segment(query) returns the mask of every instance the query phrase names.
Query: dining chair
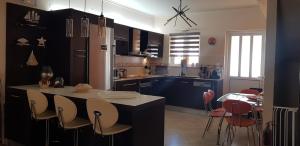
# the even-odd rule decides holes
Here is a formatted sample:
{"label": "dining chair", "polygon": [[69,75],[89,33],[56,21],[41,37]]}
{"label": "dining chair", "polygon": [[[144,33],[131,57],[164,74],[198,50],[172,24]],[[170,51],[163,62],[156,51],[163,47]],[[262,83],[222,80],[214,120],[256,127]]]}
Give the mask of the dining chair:
{"label": "dining chair", "polygon": [[127,131],[131,129],[131,126],[117,123],[119,114],[117,108],[112,104],[102,99],[96,98],[88,98],[86,104],[88,115],[90,121],[93,125],[94,134],[97,134],[103,136],[109,136],[109,144],[110,146],[114,146],[114,135]]}
{"label": "dining chair", "polygon": [[226,110],[223,108],[219,108],[213,109],[211,103],[214,98],[215,94],[213,90],[208,90],[208,91],[203,93],[203,98],[205,109],[208,113],[208,116],[209,118],[204,131],[202,137],[205,137],[206,133],[209,129],[211,125],[214,118],[221,118],[219,122],[218,131],[217,144],[219,144],[220,136],[222,125],[225,116],[226,117],[231,116],[231,114],[230,113],[226,113]]}
{"label": "dining chair", "polygon": [[240,93],[251,94],[258,95],[261,93],[259,91],[252,89],[244,89],[240,91]]}
{"label": "dining chair", "polygon": [[252,129],[252,133],[254,144],[255,145],[256,145],[255,138],[254,130],[253,126],[256,126],[256,120],[248,117],[244,115],[247,115],[252,110],[252,106],[248,103],[243,101],[235,100],[227,100],[223,102],[223,108],[225,108],[226,112],[228,112],[232,114],[230,117],[227,117],[225,118],[228,124],[226,129],[227,137],[226,139],[225,137],[223,144],[221,145],[224,145],[225,141],[231,145],[234,139],[235,134],[233,128],[234,127],[243,127],[247,128],[248,144],[249,145],[250,144],[249,127],[253,128]]}
{"label": "dining chair", "polygon": [[54,118],[56,118],[56,115],[54,111],[48,110],[48,100],[46,96],[42,93],[38,91],[32,90],[27,90],[27,96],[30,110],[32,118],[38,121],[45,121],[45,145],[48,146],[49,146],[50,140],[49,142],[50,138],[49,132],[50,126],[49,121]]}
{"label": "dining chair", "polygon": [[64,96],[56,95],[54,97],[55,108],[56,110],[56,114],[59,120],[59,125],[65,130],[74,130],[73,139],[74,140],[73,143],[74,146],[78,146],[78,142],[79,138],[78,133],[79,135],[79,129],[88,126],[92,124],[89,121],[82,118],[77,117],[77,108],[74,102]]}

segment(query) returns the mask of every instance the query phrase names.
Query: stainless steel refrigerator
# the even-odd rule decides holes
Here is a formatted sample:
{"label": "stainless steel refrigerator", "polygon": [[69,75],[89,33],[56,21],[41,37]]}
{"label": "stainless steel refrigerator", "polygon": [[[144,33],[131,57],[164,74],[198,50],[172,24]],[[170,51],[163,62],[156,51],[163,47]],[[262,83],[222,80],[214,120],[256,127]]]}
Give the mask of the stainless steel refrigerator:
{"label": "stainless steel refrigerator", "polygon": [[[90,24],[90,28],[89,51],[89,58],[88,62],[89,66],[88,67],[89,83],[94,89],[107,90],[111,90],[113,86],[113,61],[114,61],[113,57],[114,47],[113,42],[114,44],[114,38],[113,33],[114,35],[114,29],[112,28],[107,27],[106,30],[106,35],[105,42],[101,41],[102,40],[100,37],[99,33],[98,26],[94,24]],[[100,46],[104,44],[107,45],[107,49],[103,50]]]}

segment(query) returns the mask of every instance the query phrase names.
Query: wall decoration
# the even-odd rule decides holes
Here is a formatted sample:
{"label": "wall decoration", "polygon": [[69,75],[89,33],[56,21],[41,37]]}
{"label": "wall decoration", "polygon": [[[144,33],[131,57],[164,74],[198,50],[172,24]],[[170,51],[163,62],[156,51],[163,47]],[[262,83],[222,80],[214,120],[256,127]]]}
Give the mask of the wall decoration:
{"label": "wall decoration", "polygon": [[38,45],[37,46],[41,47],[45,47],[45,43],[47,40],[42,37],[36,40],[38,40]]}
{"label": "wall decoration", "polygon": [[32,23],[38,24],[40,19],[40,15],[38,13],[33,10],[32,11],[28,11],[24,18],[25,20],[26,21]]}
{"label": "wall decoration", "polygon": [[216,38],[214,37],[210,37],[208,40],[208,44],[211,45],[215,45],[216,43]]}
{"label": "wall decoration", "polygon": [[37,66],[39,64],[33,52],[33,50],[30,54],[30,55],[26,63],[28,66]]}
{"label": "wall decoration", "polygon": [[19,38],[17,41],[17,45],[22,46],[29,46],[30,45],[28,40],[25,38]]}

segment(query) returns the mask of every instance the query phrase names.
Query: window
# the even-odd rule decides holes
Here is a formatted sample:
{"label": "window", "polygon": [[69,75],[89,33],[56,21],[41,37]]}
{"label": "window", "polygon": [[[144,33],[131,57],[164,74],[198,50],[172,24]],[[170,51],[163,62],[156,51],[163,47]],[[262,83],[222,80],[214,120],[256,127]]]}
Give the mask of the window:
{"label": "window", "polygon": [[196,65],[198,62],[199,64],[200,46],[200,33],[198,32],[191,32],[187,33],[176,33],[170,34],[170,41],[169,39],[170,47],[170,54],[169,61],[170,65],[180,65],[182,59],[187,59],[188,64],[189,66]]}
{"label": "window", "polygon": [[257,78],[261,77],[262,62],[263,42],[263,37],[262,33],[235,33],[230,36],[230,75],[231,77],[252,78]]}

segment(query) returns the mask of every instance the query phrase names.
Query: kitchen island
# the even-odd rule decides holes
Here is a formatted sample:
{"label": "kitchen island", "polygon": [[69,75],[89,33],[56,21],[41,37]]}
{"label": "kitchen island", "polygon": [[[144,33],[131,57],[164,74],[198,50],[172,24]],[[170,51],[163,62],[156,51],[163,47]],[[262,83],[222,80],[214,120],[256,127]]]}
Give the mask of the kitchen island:
{"label": "kitchen island", "polygon": [[[44,131],[42,124],[31,124],[35,122],[31,118],[26,93],[27,89],[37,90],[43,93],[47,96],[49,103],[49,109],[54,111],[53,95],[60,95],[65,96],[75,102],[78,109],[77,116],[88,119],[86,109],[85,101],[89,98],[102,98],[116,106],[119,112],[119,118],[118,123],[127,124],[133,127],[131,130],[122,134],[116,136],[115,141],[116,146],[160,146],[164,146],[164,108],[165,100],[163,97],[155,96],[143,95],[133,92],[109,91],[104,91],[92,89],[87,93],[75,93],[74,87],[56,88],[41,89],[36,85],[27,85],[23,86],[13,86],[7,88],[5,108],[5,134],[6,138],[10,139],[22,144],[30,146],[39,145],[43,143],[43,139],[41,135]],[[81,131],[79,138],[80,140],[79,145],[93,145],[96,143],[100,145],[106,145],[106,138],[98,137],[97,139],[93,136],[93,132],[91,128]],[[55,120],[51,125],[52,136],[63,141],[73,141],[58,135],[59,135],[57,124]],[[63,142],[65,146],[69,142]],[[39,140],[34,139],[39,137]],[[38,126],[31,126],[33,125],[40,125]]]}

